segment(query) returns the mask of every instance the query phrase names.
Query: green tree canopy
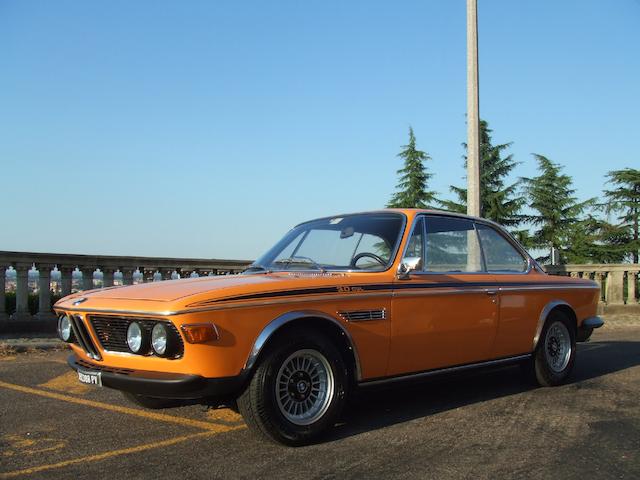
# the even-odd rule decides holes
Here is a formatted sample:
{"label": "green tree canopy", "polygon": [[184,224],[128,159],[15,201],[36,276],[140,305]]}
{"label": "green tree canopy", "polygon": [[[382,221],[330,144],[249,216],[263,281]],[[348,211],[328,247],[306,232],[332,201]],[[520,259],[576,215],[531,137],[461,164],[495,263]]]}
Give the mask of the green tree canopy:
{"label": "green tree canopy", "polygon": [[437,201],[435,192],[428,190],[428,181],[432,178],[432,174],[427,171],[424,162],[432,158],[425,152],[417,149],[415,136],[412,128],[410,126],[409,131],[409,143],[401,148],[404,149],[397,155],[404,160],[404,167],[397,171],[399,178],[399,182],[397,186],[397,190],[387,205],[390,208],[433,208]]}
{"label": "green tree canopy", "polygon": [[607,174],[608,179],[608,183],[615,187],[611,190],[605,190],[605,196],[607,200],[606,209],[608,212],[612,212],[618,215],[619,224],[618,227],[627,232],[628,238],[623,248],[628,256],[629,254],[634,264],[639,262],[640,245],[639,234],[640,212],[640,170],[629,168],[625,168],[627,169],[611,171]]}
{"label": "green tree canopy", "polygon": [[530,246],[541,249],[548,249],[549,255],[542,256],[537,260],[545,262],[549,261],[553,248],[561,249],[561,262],[567,262],[570,257],[575,254],[576,232],[580,232],[580,224],[583,214],[588,207],[593,204],[593,199],[578,203],[572,184],[571,177],[562,173],[562,167],[543,156],[538,154],[532,154],[538,163],[539,176],[531,178],[523,178],[522,181],[529,200],[529,206],[537,213],[526,217],[535,229],[530,238]]}
{"label": "green tree canopy", "polygon": [[[481,201],[480,216],[489,219],[508,227],[516,227],[524,220],[520,213],[525,199],[518,194],[520,180],[505,187],[505,179],[517,164],[510,153],[503,157],[503,153],[510,147],[511,143],[493,145],[491,135],[492,131],[485,120],[480,120],[480,193]],[[467,188],[451,186],[450,190],[456,195],[457,201],[446,200],[441,202],[442,207],[447,210],[466,214],[467,208]],[[464,166],[467,166],[467,158],[465,154]],[[467,145],[463,144],[466,150]]]}
{"label": "green tree canopy", "polygon": [[629,235],[625,229],[609,223],[589,214],[586,218],[573,224],[569,230],[568,241],[570,247],[564,253],[567,262],[580,264],[589,263],[622,263],[628,254],[627,245],[629,241]]}

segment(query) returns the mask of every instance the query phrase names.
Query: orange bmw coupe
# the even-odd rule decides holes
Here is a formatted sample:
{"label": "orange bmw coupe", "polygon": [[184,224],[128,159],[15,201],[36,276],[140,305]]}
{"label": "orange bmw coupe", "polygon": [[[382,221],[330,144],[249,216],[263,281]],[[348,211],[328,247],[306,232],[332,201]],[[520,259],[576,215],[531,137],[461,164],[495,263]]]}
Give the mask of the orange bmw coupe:
{"label": "orange bmw coupe", "polygon": [[593,330],[604,324],[596,314],[600,288],[591,280],[548,276],[508,232],[488,220],[443,212],[408,209],[392,209],[322,218],[297,225],[241,275],[182,279],[75,293],[56,303],[59,336],[72,347],[69,365],[78,372],[79,382],[121,390],[130,400],[148,408],[162,408],[183,400],[236,407],[253,430],[266,437],[291,446],[312,442],[336,423],[347,399],[357,389],[479,367],[519,363],[540,386],[559,385],[569,377],[575,362],[576,342],[588,340]]}

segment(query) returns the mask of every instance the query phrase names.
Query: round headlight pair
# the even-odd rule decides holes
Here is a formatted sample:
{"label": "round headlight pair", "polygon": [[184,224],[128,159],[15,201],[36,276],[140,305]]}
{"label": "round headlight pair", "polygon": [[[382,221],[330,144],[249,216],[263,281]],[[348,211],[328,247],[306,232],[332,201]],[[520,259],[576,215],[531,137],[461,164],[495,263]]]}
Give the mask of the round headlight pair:
{"label": "round headlight pair", "polygon": [[67,315],[61,315],[58,320],[58,335],[60,339],[66,342],[73,342],[73,332],[70,319]]}
{"label": "round headlight pair", "polygon": [[157,323],[152,327],[150,339],[147,331],[139,322],[133,322],[129,324],[127,331],[127,345],[132,352],[138,354],[146,354],[151,347],[156,355],[163,356],[168,356],[171,352],[172,344],[170,335],[167,327],[161,323]]}

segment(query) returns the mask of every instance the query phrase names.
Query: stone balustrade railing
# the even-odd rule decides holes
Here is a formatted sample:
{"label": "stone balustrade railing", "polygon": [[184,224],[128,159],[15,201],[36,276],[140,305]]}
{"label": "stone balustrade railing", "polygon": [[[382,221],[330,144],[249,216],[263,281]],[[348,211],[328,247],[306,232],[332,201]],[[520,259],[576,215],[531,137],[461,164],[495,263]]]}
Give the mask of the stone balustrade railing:
{"label": "stone balustrade railing", "polygon": [[[37,276],[38,308],[35,318],[46,320],[54,317],[50,306],[52,286],[52,271],[60,278],[58,288],[62,296],[69,294],[74,290],[84,290],[121,284],[127,285],[136,283],[204,275],[222,275],[239,273],[251,262],[247,260],[231,260],[175,258],[109,256],[14,252],[0,251],[0,320],[7,320],[11,313],[11,319],[20,321],[33,319],[28,306],[29,286],[29,272]],[[594,279],[601,287],[601,301],[608,305],[638,305],[640,272],[640,264],[571,264],[545,267],[549,274]],[[14,312],[6,312],[5,303],[7,273],[10,269],[14,271],[16,304]]]}
{"label": "stone balustrade railing", "polygon": [[565,275],[578,278],[588,278],[597,282],[601,288],[601,301],[608,305],[618,306],[621,305],[638,305],[640,264],[566,264],[568,265],[546,266],[544,268],[548,273],[556,275]]}
{"label": "stone balustrade railing", "polygon": [[[110,256],[15,252],[0,251],[0,321],[10,319],[20,321],[33,319],[28,306],[29,286],[29,272],[37,271],[38,311],[35,318],[46,320],[54,317],[51,308],[52,272],[60,278],[60,295],[69,295],[74,290],[86,290],[94,288],[98,285],[105,287],[121,284],[128,285],[136,283],[192,276],[237,274],[252,262],[245,260],[236,260]],[[15,288],[16,304],[14,312],[5,312],[5,302],[8,270],[15,278]],[[74,277],[81,277],[80,283],[75,289],[73,283]]]}

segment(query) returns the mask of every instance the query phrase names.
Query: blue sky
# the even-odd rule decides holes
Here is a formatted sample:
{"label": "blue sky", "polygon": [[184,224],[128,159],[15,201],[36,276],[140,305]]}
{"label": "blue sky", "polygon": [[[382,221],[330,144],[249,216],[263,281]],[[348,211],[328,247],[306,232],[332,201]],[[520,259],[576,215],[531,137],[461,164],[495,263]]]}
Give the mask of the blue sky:
{"label": "blue sky", "polygon": [[[318,216],[383,207],[394,190],[399,162],[396,156],[412,124],[420,147],[432,155],[433,188],[446,197],[449,185],[463,183],[462,146],[465,136],[465,0],[208,2],[112,1],[107,2],[4,0],[0,4],[0,179],[3,191],[1,250],[191,257],[254,258],[298,222]],[[481,116],[491,123],[495,142],[513,142],[512,153],[520,163],[515,176],[536,175],[530,152],[538,152],[566,166],[582,199],[600,194],[607,170],[639,166],[640,4],[638,0],[517,2],[506,0],[479,0]]]}

